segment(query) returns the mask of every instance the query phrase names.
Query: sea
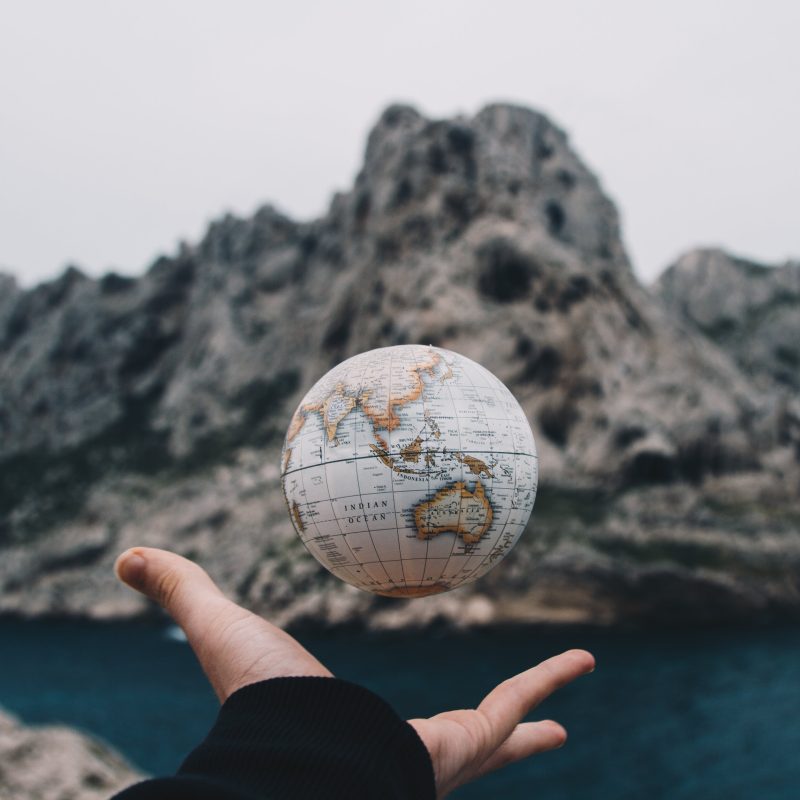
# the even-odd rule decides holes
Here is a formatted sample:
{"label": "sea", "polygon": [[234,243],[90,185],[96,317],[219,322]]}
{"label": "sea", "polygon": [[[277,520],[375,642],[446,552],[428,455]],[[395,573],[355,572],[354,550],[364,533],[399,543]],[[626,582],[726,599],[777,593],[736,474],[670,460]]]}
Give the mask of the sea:
{"label": "sea", "polygon": [[[452,798],[534,798],[538,800],[642,800],[646,798],[752,800],[797,800],[800,796],[800,627],[783,626],[680,630],[595,630],[530,627],[480,630],[472,633],[423,632],[367,634],[360,630],[300,631],[296,637],[338,675],[378,691],[405,717],[431,715],[445,709],[475,706],[495,684],[551,655],[575,646],[590,649],[597,657],[597,669],[545,701],[530,717],[558,719],[570,733],[565,747],[499,771],[453,793]],[[132,622],[25,621],[0,618],[0,705],[29,723],[67,723],[110,743],[138,768],[150,774],[170,774],[205,734],[215,718],[218,705],[186,642],[167,624]]]}

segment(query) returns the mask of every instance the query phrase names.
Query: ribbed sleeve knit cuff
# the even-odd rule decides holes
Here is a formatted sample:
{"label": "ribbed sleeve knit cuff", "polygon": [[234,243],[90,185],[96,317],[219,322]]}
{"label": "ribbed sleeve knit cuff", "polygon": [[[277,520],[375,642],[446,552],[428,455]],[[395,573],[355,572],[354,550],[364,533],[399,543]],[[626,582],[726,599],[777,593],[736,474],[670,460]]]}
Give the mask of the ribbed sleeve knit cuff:
{"label": "ribbed sleeve knit cuff", "polygon": [[[173,782],[174,789],[184,780],[198,785],[204,778],[231,789],[231,796],[263,798],[323,798],[355,800],[435,800],[435,779],[430,755],[415,730],[380,697],[360,686],[335,678],[297,677],[269,679],[240,689],[225,702],[209,735],[185,760]],[[130,795],[144,800],[150,795]]]}

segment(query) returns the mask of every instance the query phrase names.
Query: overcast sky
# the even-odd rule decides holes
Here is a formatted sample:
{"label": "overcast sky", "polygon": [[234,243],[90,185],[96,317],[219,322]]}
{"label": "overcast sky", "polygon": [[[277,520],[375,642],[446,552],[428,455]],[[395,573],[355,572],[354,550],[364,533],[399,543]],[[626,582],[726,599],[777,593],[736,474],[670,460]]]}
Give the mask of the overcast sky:
{"label": "overcast sky", "polygon": [[159,252],[171,252],[179,239],[197,240],[210,220],[227,210],[246,215],[268,200],[300,220],[323,213],[334,190],[348,188],[359,166],[367,132],[385,105],[401,99],[436,117],[475,112],[489,101],[507,100],[541,109],[562,126],[622,211],[625,240],[640,276],[648,281],[681,252],[696,245],[718,245],[768,263],[800,255],[800,4],[792,0],[653,2],[638,0],[536,1],[279,2],[160,0],[149,2],[0,0],[0,270],[14,273],[26,285],[55,275],[69,262],[89,272],[141,272]]}

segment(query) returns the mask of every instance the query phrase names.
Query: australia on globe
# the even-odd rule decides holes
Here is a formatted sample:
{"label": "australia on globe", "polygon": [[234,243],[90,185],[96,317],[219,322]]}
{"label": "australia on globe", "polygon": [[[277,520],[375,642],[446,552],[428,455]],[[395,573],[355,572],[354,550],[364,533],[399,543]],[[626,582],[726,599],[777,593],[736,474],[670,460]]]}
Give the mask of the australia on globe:
{"label": "australia on globe", "polygon": [[433,346],[403,345],[372,350],[347,359],[324,375],[303,398],[289,425],[282,453],[281,480],[292,523],[309,552],[337,577],[361,589],[390,597],[419,597],[453,589],[480,578],[510,552],[524,530],[534,504],[538,478],[538,460],[533,434],[523,411],[507,387],[484,367],[459,354]]}

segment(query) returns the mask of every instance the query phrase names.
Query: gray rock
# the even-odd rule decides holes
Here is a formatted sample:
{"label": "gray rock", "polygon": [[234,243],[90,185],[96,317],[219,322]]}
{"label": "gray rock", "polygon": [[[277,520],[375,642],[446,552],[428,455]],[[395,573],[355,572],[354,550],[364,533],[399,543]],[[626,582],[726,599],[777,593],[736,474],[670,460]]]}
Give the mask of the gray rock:
{"label": "gray rock", "polygon": [[16,800],[104,800],[143,777],[106,745],[66,726],[46,726],[28,727],[21,724],[13,717],[0,710],[0,797]]}
{"label": "gray rock", "polygon": [[774,407],[772,438],[776,444],[793,448],[800,460],[800,262],[788,262],[780,266],[766,266],[731,255],[717,249],[699,249],[688,252],[662,274],[655,287],[665,305],[694,330],[701,332],[730,356],[759,389],[773,398]]}
{"label": "gray rock", "polygon": [[781,388],[796,395],[800,387],[800,262],[788,262],[780,266],[767,266],[733,256],[717,249],[699,249],[688,252],[662,274],[655,287],[664,303],[728,352],[746,372],[758,381],[760,387],[768,389]]}
{"label": "gray rock", "polygon": [[[545,489],[573,504],[555,524],[538,523],[510,566],[482,581],[474,621],[488,608],[516,608],[520,618],[559,613],[555,590],[532,595],[531,582],[549,579],[536,565],[561,552],[561,596],[582,597],[584,618],[595,616],[590,596],[564,588],[570,580],[583,586],[592,574],[639,575],[642,553],[660,552],[639,539],[609,557],[602,544],[620,537],[608,524],[647,529],[647,514],[674,520],[669,505],[623,510],[626,492],[637,496],[655,486],[676,487],[699,503],[713,483],[760,486],[763,475],[779,491],[778,508],[796,509],[798,458],[792,435],[784,435],[787,401],[744,370],[733,354],[682,319],[636,282],[622,244],[617,210],[559,129],[540,113],[496,104],[469,118],[430,121],[408,106],[388,107],[369,136],[363,166],[351,191],[335,195],[324,218],[298,224],[267,205],[248,220],[228,216],[212,224],[202,242],[157,260],[139,280],[110,275],[94,282],[72,268],[59,279],[26,292],[10,291],[0,315],[0,588],[0,609],[32,614],[56,611],[104,616],[137,612],[143,606],[116,586],[109,570],[117,551],[137,543],[170,547],[202,561],[231,593],[283,621],[381,618],[379,603],[322,575],[297,547],[281,500],[277,451],[292,411],[304,392],[331,366],[354,353],[389,344],[420,342],[445,346],[485,364],[514,391],[535,428]],[[430,599],[430,614],[454,618],[450,599]],[[569,554],[585,553],[588,541],[592,562],[612,566],[586,570],[583,555],[569,572]],[[594,492],[604,497],[596,519],[589,519],[582,503]],[[766,524],[779,537],[798,535],[781,517]],[[793,587],[789,563],[776,566],[776,584]],[[606,606],[623,615],[627,589]],[[665,568],[693,569],[669,556]],[[788,587],[779,604],[793,606]],[[725,531],[725,517],[711,523]]]}

